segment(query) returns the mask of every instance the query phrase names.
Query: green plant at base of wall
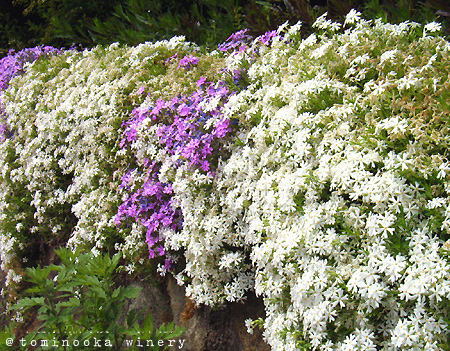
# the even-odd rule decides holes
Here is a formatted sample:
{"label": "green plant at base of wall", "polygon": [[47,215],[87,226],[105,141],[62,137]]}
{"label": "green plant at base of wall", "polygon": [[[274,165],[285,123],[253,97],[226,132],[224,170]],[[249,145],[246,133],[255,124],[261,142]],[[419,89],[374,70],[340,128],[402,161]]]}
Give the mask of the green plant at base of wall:
{"label": "green plant at base of wall", "polygon": [[[43,268],[28,268],[26,277],[32,286],[26,290],[32,296],[20,299],[12,308],[23,313],[37,307],[37,319],[41,322],[40,326],[23,338],[15,342],[20,349],[27,349],[34,344],[43,350],[51,348],[55,345],[64,351],[92,346],[96,349],[120,350],[123,345],[130,346],[126,348],[132,350],[137,340],[145,340],[146,350],[166,350],[170,341],[181,336],[184,329],[171,323],[154,330],[152,318],[150,314],[140,323],[143,314],[133,309],[124,317],[125,306],[128,300],[138,297],[141,288],[135,287],[114,287],[113,275],[117,268],[121,256],[117,254],[111,258],[105,255],[94,256],[92,253],[78,254],[64,248],[54,250],[62,261],[61,265],[50,265]],[[0,335],[7,335],[11,328],[7,329]]]}

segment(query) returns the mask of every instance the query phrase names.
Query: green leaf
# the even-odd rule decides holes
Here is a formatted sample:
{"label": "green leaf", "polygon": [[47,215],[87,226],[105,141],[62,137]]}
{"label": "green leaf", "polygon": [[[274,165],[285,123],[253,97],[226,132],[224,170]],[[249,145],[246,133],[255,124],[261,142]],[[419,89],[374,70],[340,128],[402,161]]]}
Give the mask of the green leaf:
{"label": "green leaf", "polygon": [[122,290],[121,298],[123,299],[127,299],[138,298],[142,289],[141,287],[136,287],[126,286],[128,287],[124,287]]}
{"label": "green leaf", "polygon": [[20,300],[14,305],[10,308],[15,309],[19,309],[24,308],[26,309],[33,306],[39,306],[44,304],[45,302],[45,298],[43,297],[35,297],[33,298],[24,298]]}
{"label": "green leaf", "polygon": [[175,327],[174,322],[169,323],[164,325],[162,325],[157,329],[155,333],[155,338],[163,340],[166,340],[178,337],[182,335],[185,329],[182,327]]}
{"label": "green leaf", "polygon": [[[37,296],[20,299],[11,309],[29,308],[34,306],[39,307],[37,319],[41,322],[37,336],[44,338],[50,333],[56,333],[55,337],[61,339],[66,338],[69,332],[76,330],[78,340],[84,340],[100,333],[108,332],[111,337],[119,344],[128,336],[159,340],[165,340],[182,334],[183,328],[175,328],[173,323],[164,325],[155,332],[151,314],[147,315],[140,327],[138,321],[141,315],[134,309],[130,311],[126,317],[126,323],[121,323],[123,307],[126,300],[138,297],[142,288],[131,286],[119,287],[113,290],[113,274],[119,263],[121,256],[117,254],[111,258],[103,255],[95,257],[90,253],[86,254],[77,254],[76,261],[73,253],[63,248],[56,250],[63,264],[59,266],[52,265],[42,268],[33,268],[28,271],[28,278],[34,285],[28,291]],[[52,272],[60,272],[55,279],[50,279]],[[75,289],[79,290],[76,295]]]}
{"label": "green leaf", "polygon": [[150,337],[153,333],[154,328],[153,319],[151,315],[149,313],[143,321],[141,329],[141,332],[146,335],[150,335]]}
{"label": "green leaf", "polygon": [[75,297],[71,297],[68,301],[60,302],[59,305],[63,307],[79,307],[80,305],[80,301],[79,299]]}
{"label": "green leaf", "polygon": [[134,325],[137,321],[140,314],[140,313],[137,312],[136,309],[131,309],[128,313],[126,321],[128,326],[130,327]]}
{"label": "green leaf", "polygon": [[76,278],[75,278],[73,282],[77,285],[75,286],[90,286],[94,285],[96,286],[100,285],[100,281],[99,281],[98,277],[90,275],[83,275]]}

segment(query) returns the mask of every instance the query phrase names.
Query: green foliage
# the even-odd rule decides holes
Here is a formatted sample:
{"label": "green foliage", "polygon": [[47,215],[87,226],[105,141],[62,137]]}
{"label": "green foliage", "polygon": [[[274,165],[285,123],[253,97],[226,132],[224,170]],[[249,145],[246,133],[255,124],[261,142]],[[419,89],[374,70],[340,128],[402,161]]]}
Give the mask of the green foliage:
{"label": "green foliage", "polygon": [[428,7],[426,3],[415,1],[400,0],[392,1],[369,0],[364,5],[364,15],[370,18],[383,18],[384,21],[388,21],[392,23],[397,23],[409,20],[420,22],[431,22],[435,20],[435,13],[437,9],[442,8],[437,4]]}
{"label": "green foliage", "polygon": [[184,35],[190,41],[208,45],[213,45],[226,40],[229,35],[241,28],[242,16],[242,9],[235,0],[219,1],[215,0],[205,1],[188,1],[181,4],[177,2],[150,2],[143,0],[129,0],[123,4],[117,4],[112,13],[105,22],[95,17],[89,25],[89,32],[93,41],[97,43],[109,44],[112,38],[123,43],[136,44],[146,41],[153,41],[170,38],[175,35]]}
{"label": "green foliage", "polygon": [[13,322],[8,325],[4,326],[2,330],[0,330],[0,350],[9,350],[12,348],[9,346],[10,340],[14,340],[14,329],[15,323]]}
{"label": "green foliage", "polygon": [[85,45],[94,45],[88,34],[88,23],[91,19],[96,17],[103,20],[112,10],[115,4],[120,2],[117,0],[100,0],[87,2],[82,0],[16,0],[15,3],[25,6],[24,15],[29,16],[35,16],[41,19],[40,26],[34,28],[35,34],[43,43],[58,46],[69,46],[75,42]]}
{"label": "green foliage", "polygon": [[[130,299],[137,298],[141,288],[126,286],[115,287],[113,277],[121,256],[117,254],[111,258],[106,255],[95,256],[91,253],[83,254],[74,253],[67,249],[62,248],[55,251],[61,260],[61,265],[50,265],[43,268],[29,268],[26,277],[32,286],[26,290],[30,296],[21,299],[11,308],[23,312],[37,307],[38,320],[42,323],[37,329],[27,335],[21,343],[22,347],[30,344],[32,340],[39,341],[52,339],[48,335],[53,334],[55,339],[50,342],[55,343],[65,350],[75,349],[78,341],[80,345],[97,343],[106,349],[119,350],[123,344],[131,345],[138,339],[152,340],[154,347],[150,350],[163,350],[158,345],[158,340],[167,340],[179,337],[184,330],[180,327],[175,327],[173,323],[154,329],[151,315],[147,316],[140,325],[138,321],[142,319],[141,313],[131,309],[126,317],[126,325],[122,321],[126,302]],[[10,332],[10,328],[1,334],[2,338]]]}
{"label": "green foliage", "polygon": [[39,42],[33,34],[33,28],[36,27],[36,16],[25,16],[23,12],[24,11],[24,7],[12,1],[4,1],[2,4],[0,14],[0,57],[6,56],[10,48],[11,49],[19,49],[27,46],[30,47],[36,46]]}
{"label": "green foliage", "polygon": [[[177,1],[149,1],[141,0],[84,2],[80,0],[15,0],[14,5],[14,11],[13,15],[5,19],[9,29],[4,31],[7,38],[14,38],[18,36],[10,27],[21,23],[24,28],[20,28],[19,32],[24,32],[25,27],[30,33],[28,40],[32,38],[38,38],[38,43],[50,44],[56,46],[69,46],[75,43],[90,47],[96,44],[108,44],[115,42],[133,44],[170,38],[176,35],[184,35],[190,40],[201,44],[212,45],[223,41],[236,30],[243,28],[244,1],[230,0],[219,1],[215,0],[202,1],[194,0],[181,2]],[[0,43],[2,47],[9,44],[10,40]],[[23,25],[27,20],[27,26]]]}
{"label": "green foliage", "polygon": [[146,41],[155,41],[183,34],[187,39],[200,45],[212,46],[224,41],[233,32],[247,28],[252,35],[258,36],[288,21],[292,24],[301,21],[303,25],[302,34],[307,35],[312,32],[311,24],[326,11],[332,20],[342,21],[351,8],[357,9],[367,19],[380,17],[392,23],[397,23],[408,20],[424,23],[438,21],[443,23],[443,33],[449,34],[450,5],[444,0],[429,0],[425,2],[414,0],[333,0],[326,1],[304,0],[199,0],[176,1],[116,0],[108,1],[104,0],[89,2],[78,0],[14,0],[4,8],[0,14],[0,49],[0,56],[5,55],[8,48],[20,48],[42,44],[68,47],[75,43],[88,47],[98,44],[108,45],[113,42],[118,42],[135,45]]}

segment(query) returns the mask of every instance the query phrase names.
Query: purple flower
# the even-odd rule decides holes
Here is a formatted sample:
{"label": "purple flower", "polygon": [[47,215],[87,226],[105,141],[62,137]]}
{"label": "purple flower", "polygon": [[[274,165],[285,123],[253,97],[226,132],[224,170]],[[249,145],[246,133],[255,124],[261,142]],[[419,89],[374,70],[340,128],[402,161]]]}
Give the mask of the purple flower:
{"label": "purple flower", "polygon": [[171,260],[166,258],[164,262],[164,268],[166,271],[170,269],[172,265],[172,261]]}
{"label": "purple flower", "polygon": [[[221,152],[223,143],[222,139],[228,136],[232,130],[229,119],[219,117],[218,122],[211,128],[205,123],[214,116],[221,116],[223,107],[229,96],[234,93],[224,81],[214,84],[202,77],[196,82],[199,89],[188,96],[177,96],[167,101],[159,99],[151,109],[141,106],[133,110],[131,119],[125,123],[124,141],[133,141],[139,138],[136,132],[143,120],[150,116],[161,123],[156,133],[160,144],[165,150],[168,155],[178,154],[182,156],[173,167],[185,165],[193,169],[199,169],[210,177],[214,176],[214,165],[217,165]],[[118,225],[129,220],[142,224],[147,230],[146,239],[149,249],[149,258],[167,254],[159,242],[165,240],[158,235],[160,228],[170,228],[176,231],[182,230],[183,220],[181,209],[175,207],[173,199],[174,192],[171,184],[161,183],[159,179],[159,171],[161,164],[154,160],[147,159],[143,162],[137,160],[138,168],[142,173],[146,174],[146,178],[138,184],[132,178],[130,170],[122,177],[122,187],[131,193],[119,208],[115,221]],[[199,61],[196,57],[189,55],[180,60],[179,67],[188,68]],[[207,110],[202,106],[207,106],[210,101],[219,98],[219,102],[213,111]],[[168,268],[171,261],[166,261]],[[245,36],[245,31],[240,34]]]}
{"label": "purple flower", "polygon": [[166,107],[166,104],[164,100],[160,99],[159,98],[156,102],[156,104],[153,108],[151,112],[151,113],[153,116],[157,116],[160,112],[160,111]]}
{"label": "purple flower", "polygon": [[137,138],[137,132],[134,128],[130,128],[127,134],[127,140],[128,142],[135,141]]}
{"label": "purple flower", "polygon": [[223,119],[217,124],[214,131],[213,130],[213,135],[218,138],[222,138],[230,131],[229,124],[229,120],[227,119]]}
{"label": "purple flower", "polygon": [[180,61],[177,68],[179,69],[181,68],[188,69],[192,67],[190,66],[196,65],[199,63],[199,59],[196,57],[192,55],[188,55],[184,57],[180,60]]}
{"label": "purple flower", "polygon": [[248,31],[248,29],[244,29],[233,34],[223,43],[218,46],[218,50],[224,52],[229,50],[238,51],[245,51],[246,48],[248,43],[252,40],[251,36],[246,34]]}
{"label": "purple flower", "polygon": [[159,256],[163,256],[165,255],[165,251],[163,247],[164,246],[159,246],[157,249],[157,251],[159,255]]}
{"label": "purple flower", "polygon": [[158,194],[158,193],[160,189],[158,185],[160,184],[156,183],[146,182],[144,185],[143,191],[142,194],[144,196],[150,196]]}
{"label": "purple flower", "polygon": [[204,172],[208,172],[210,169],[210,165],[208,161],[207,160],[203,160],[201,163],[201,167]]}
{"label": "purple flower", "polygon": [[41,57],[45,57],[51,54],[59,53],[62,51],[50,46],[36,46],[38,47],[24,49],[16,53],[12,50],[9,51],[7,56],[0,60],[0,91],[7,88],[11,79],[19,74],[23,73],[23,67],[25,63],[33,62]]}
{"label": "purple flower", "polygon": [[266,32],[265,34],[257,38],[258,39],[265,45],[268,46],[270,45],[270,40],[271,42],[272,38],[279,36],[276,30],[274,30],[272,31]]}
{"label": "purple flower", "polygon": [[175,53],[175,54],[168,58],[165,62],[167,64],[169,63],[178,56],[178,53]]}
{"label": "purple flower", "polygon": [[137,94],[140,95],[143,93],[144,93],[145,89],[145,86],[144,85],[142,86],[138,89]]}
{"label": "purple flower", "polygon": [[127,186],[130,182],[132,179],[131,172],[133,171],[129,171],[124,175],[123,175],[121,179],[122,181],[121,186],[120,184],[119,188],[123,188]]}
{"label": "purple flower", "polygon": [[198,79],[196,83],[198,87],[201,87],[206,82],[206,78],[204,77],[200,77],[202,78]]}
{"label": "purple flower", "polygon": [[188,115],[191,111],[191,109],[185,104],[181,104],[183,105],[180,105],[178,109],[179,113],[179,115],[183,117]]}
{"label": "purple flower", "polygon": [[154,242],[154,239],[152,235],[155,230],[159,227],[159,221],[157,221],[154,215],[148,219],[142,222],[142,223],[147,229],[147,244],[148,242],[149,246],[153,246],[150,244]]}
{"label": "purple flower", "polygon": [[168,184],[164,186],[163,191],[166,194],[171,194],[173,193],[173,189],[171,184]]}

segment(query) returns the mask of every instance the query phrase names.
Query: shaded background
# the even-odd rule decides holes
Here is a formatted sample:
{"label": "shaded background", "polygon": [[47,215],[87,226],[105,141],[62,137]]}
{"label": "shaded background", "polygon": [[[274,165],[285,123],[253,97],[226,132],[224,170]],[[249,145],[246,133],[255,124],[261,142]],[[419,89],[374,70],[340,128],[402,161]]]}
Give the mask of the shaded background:
{"label": "shaded background", "polygon": [[231,33],[247,27],[254,37],[274,28],[287,21],[293,24],[301,20],[304,24],[303,34],[308,35],[308,28],[318,16],[327,11],[331,19],[342,21],[344,16],[353,8],[358,9],[366,19],[381,17],[385,20],[394,23],[410,20],[425,23],[437,20],[443,24],[443,34],[449,35],[450,3],[445,0],[271,0],[264,1],[252,0],[99,0],[92,1],[77,0],[3,0],[0,13],[0,57],[5,56],[10,48],[16,50],[43,44],[66,48],[76,45],[85,47],[116,42],[134,45],[141,42],[167,39],[176,35],[184,35],[187,39],[200,45],[213,46],[226,40]]}

